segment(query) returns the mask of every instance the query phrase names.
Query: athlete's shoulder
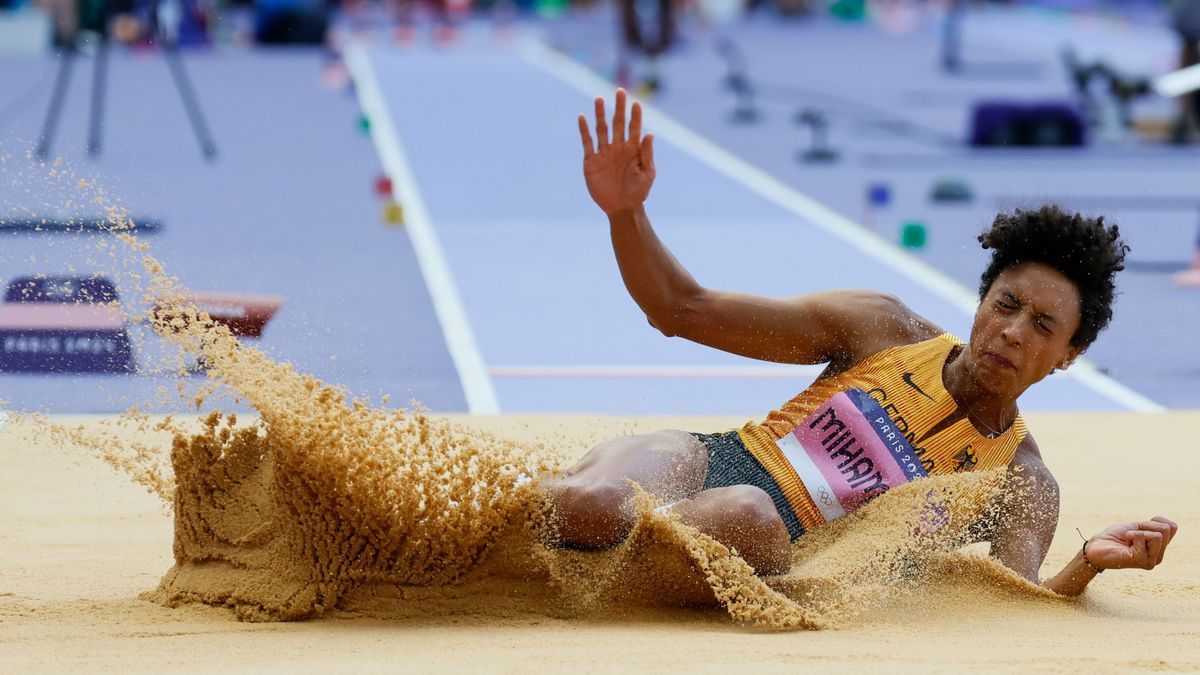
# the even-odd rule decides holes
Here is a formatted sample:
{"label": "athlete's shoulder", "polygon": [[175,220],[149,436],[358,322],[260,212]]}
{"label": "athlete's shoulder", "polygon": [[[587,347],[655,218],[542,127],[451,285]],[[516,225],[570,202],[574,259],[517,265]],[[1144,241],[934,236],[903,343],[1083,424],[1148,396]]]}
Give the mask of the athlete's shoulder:
{"label": "athlete's shoulder", "polygon": [[846,291],[854,294],[858,311],[855,320],[857,324],[849,333],[851,337],[844,358],[830,363],[823,377],[844,371],[886,350],[927,341],[944,335],[945,331],[933,322],[917,313],[895,295],[876,291]]}
{"label": "athlete's shoulder", "polygon": [[1044,461],[1039,448],[1031,433],[1027,431],[1017,447],[1009,466],[1011,470],[1022,472],[1047,482],[1055,482],[1054,476]]}
{"label": "athlete's shoulder", "polygon": [[1016,515],[1033,522],[1049,519],[1056,522],[1061,496],[1060,487],[1054,475],[1043,460],[1037,445],[1031,434],[1027,433],[1018,446],[1008,469],[1009,478],[1005,489],[1018,499],[1008,499],[1018,510]]}
{"label": "athlete's shoulder", "polygon": [[864,327],[858,333],[860,343],[855,347],[856,356],[860,359],[868,357],[886,349],[923,342],[940,336],[945,332],[931,321],[916,312],[897,297],[889,293],[873,293],[869,306],[875,311],[868,316],[863,317]]}

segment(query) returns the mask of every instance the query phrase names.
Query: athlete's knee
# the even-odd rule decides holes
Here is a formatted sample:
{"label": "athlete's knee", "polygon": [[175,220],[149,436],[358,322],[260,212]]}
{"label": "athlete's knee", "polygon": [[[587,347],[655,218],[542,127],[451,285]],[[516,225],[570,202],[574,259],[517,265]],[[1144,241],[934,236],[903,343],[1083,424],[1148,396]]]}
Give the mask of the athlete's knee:
{"label": "athlete's knee", "polygon": [[722,488],[712,508],[721,512],[725,525],[727,543],[737,548],[739,554],[761,574],[777,574],[786,571],[790,566],[791,550],[789,533],[771,497],[761,488],[748,485],[738,485]]}
{"label": "athlete's knee", "polygon": [[641,436],[645,445],[652,447],[661,447],[673,449],[682,446],[694,446],[699,442],[693,434],[685,431],[673,429],[665,429],[646,433]]}
{"label": "athlete's knee", "polygon": [[620,542],[628,534],[634,519],[628,503],[633,491],[627,484],[573,480],[569,478],[547,485],[547,496],[551,509],[551,522],[558,540],[564,544],[586,549],[598,549],[610,547]]}
{"label": "athlete's knee", "polygon": [[738,523],[740,527],[750,533],[761,535],[783,532],[786,537],[786,528],[771,497],[760,487],[748,485],[736,485],[722,489],[727,493],[722,496],[723,507],[729,512],[732,519]]}

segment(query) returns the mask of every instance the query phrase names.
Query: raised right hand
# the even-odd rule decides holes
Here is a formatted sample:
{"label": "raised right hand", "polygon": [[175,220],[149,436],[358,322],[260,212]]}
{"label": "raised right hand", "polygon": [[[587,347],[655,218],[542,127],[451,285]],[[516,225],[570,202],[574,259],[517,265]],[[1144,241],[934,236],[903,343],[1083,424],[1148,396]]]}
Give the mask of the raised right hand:
{"label": "raised right hand", "polygon": [[584,174],[589,193],[600,208],[609,215],[638,208],[647,197],[655,176],[653,156],[653,134],[641,135],[642,112],[639,102],[632,103],[628,132],[625,127],[626,92],[619,88],[616,92],[616,107],[612,120],[612,138],[609,137],[609,125],[606,118],[604,99],[599,97],[595,100],[596,134],[598,145],[593,140],[585,114],[578,117],[579,130],[584,148]]}

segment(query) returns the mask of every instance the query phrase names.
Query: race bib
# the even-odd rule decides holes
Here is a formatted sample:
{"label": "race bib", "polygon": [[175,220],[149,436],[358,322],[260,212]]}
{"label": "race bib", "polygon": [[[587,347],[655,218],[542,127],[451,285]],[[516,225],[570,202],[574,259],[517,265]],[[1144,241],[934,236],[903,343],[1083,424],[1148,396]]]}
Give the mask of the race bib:
{"label": "race bib", "polygon": [[805,421],[776,442],[778,446],[799,476],[820,512],[827,522],[845,515],[892,488],[928,474],[909,443],[877,401],[857,387],[839,393],[817,407]]}

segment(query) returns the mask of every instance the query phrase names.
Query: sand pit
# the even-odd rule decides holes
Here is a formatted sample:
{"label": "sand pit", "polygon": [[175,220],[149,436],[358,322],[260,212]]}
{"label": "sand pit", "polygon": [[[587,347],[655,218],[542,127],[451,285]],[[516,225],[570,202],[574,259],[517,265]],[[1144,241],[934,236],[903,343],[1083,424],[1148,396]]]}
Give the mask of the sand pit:
{"label": "sand pit", "polygon": [[[1200,548],[1189,533],[1200,512],[1193,475],[1200,464],[1184,440],[1200,414],[1180,413],[1154,417],[1127,415],[1030,415],[1030,424],[1062,485],[1064,505],[1060,528],[1043,574],[1051,574],[1076,551],[1076,525],[1088,534],[1119,519],[1162,513],[1177,519],[1183,528],[1163,566],[1153,572],[1111,571],[1098,578],[1080,603],[1047,599],[1015,586],[991,567],[958,556],[934,562],[932,577],[835,630],[776,632],[737,623],[722,609],[647,608],[601,602],[599,612],[570,609],[538,579],[479,579],[446,588],[377,584],[350,592],[334,607],[310,621],[258,623],[238,620],[230,609],[186,602],[173,609],[146,599],[172,565],[173,517],[162,501],[91,455],[34,435],[28,421],[14,420],[0,433],[0,465],[6,474],[0,500],[0,665],[5,671],[58,670],[70,666],[130,670],[241,668],[282,670],[375,669],[527,671],[548,669],[718,669],[751,665],[779,670],[808,666],[849,670],[867,667],[956,670],[976,666],[1008,669],[1193,671],[1200,667]],[[493,418],[455,418],[454,424],[525,442],[540,440],[581,451],[606,436],[665,428],[718,429],[741,423],[741,419],[640,419],[505,416]],[[95,430],[104,419],[57,420]],[[145,432],[125,428],[126,441]],[[672,574],[685,575],[689,565],[683,561]],[[1146,459],[1121,460],[1127,452]]]}

